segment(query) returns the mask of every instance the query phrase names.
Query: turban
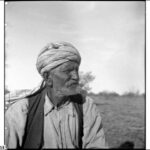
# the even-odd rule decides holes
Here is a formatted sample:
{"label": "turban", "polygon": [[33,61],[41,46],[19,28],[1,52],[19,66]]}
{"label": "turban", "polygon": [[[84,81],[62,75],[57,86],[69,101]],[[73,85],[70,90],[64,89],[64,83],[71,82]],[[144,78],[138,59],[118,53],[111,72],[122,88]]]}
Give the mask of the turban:
{"label": "turban", "polygon": [[43,73],[49,71],[51,71],[51,69],[55,68],[60,65],[66,62],[70,61],[74,61],[80,64],[81,60],[81,59],[80,55],[78,51],[72,44],[65,42],[61,42],[57,43],[50,43],[42,49],[38,56],[36,64],[37,69],[39,73],[43,76]]}

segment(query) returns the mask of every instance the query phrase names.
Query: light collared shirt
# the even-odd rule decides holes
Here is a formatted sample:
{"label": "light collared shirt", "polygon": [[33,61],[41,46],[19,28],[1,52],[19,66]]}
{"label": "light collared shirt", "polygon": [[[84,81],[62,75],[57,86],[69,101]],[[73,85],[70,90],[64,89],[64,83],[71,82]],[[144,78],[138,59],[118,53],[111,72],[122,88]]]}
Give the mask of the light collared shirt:
{"label": "light collared shirt", "polygon": [[[45,98],[44,111],[44,143],[43,148],[77,148],[78,146],[78,131],[79,129],[78,118],[76,110],[74,107],[73,102],[69,101],[68,101],[59,108],[54,107],[47,96],[46,94]],[[103,131],[100,113],[93,101],[90,97],[86,97],[86,101],[83,105],[83,123],[84,121],[83,127],[82,148],[108,148],[108,147],[105,140],[104,129]],[[21,147],[22,144],[23,136],[24,135],[27,116],[28,110],[28,99],[26,98],[21,100],[20,100],[11,106],[7,111],[5,115],[5,143],[8,148],[17,148],[18,143]]]}

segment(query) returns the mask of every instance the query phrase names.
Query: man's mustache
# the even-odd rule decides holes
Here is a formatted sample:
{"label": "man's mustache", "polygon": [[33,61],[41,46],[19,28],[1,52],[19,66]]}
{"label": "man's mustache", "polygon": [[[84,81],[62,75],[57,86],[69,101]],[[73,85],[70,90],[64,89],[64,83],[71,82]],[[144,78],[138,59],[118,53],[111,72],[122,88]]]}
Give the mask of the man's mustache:
{"label": "man's mustache", "polygon": [[74,85],[78,85],[80,83],[77,81],[72,81],[67,84],[69,86]]}
{"label": "man's mustache", "polygon": [[70,90],[69,86],[68,88],[63,88],[65,87],[62,88],[57,91],[57,95],[64,96],[68,96],[72,95],[79,94],[81,93],[82,89],[79,85],[79,83],[74,90]]}

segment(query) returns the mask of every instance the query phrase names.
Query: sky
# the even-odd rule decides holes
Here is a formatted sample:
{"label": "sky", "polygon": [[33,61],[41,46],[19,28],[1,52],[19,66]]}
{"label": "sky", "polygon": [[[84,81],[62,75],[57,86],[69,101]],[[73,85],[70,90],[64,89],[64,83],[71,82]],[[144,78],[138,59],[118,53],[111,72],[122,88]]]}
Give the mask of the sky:
{"label": "sky", "polygon": [[145,82],[145,29],[145,2],[140,2],[136,1],[132,2],[119,2],[85,1],[76,2],[70,1],[50,1],[38,2],[8,2],[5,6],[5,45],[6,43],[5,52],[6,55],[5,60],[6,65],[5,72],[5,83],[9,90],[26,89],[31,89],[37,86],[42,79],[38,73],[35,65],[38,53],[48,42],[63,41],[72,43],[79,51],[82,58],[80,70],[86,73],[90,71],[95,77],[95,80],[90,85],[92,89],[92,92],[97,93],[103,91],[114,91],[121,94],[127,91],[134,91],[139,90],[141,94],[144,92]]}

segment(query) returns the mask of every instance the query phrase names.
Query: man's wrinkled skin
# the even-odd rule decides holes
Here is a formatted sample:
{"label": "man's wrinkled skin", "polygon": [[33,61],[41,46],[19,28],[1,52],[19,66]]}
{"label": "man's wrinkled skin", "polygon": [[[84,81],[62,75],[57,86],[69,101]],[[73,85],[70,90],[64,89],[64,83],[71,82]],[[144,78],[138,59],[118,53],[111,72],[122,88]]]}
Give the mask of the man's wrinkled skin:
{"label": "man's wrinkled skin", "polygon": [[48,74],[48,72],[44,74],[44,78],[46,82],[46,84],[48,88],[48,95],[51,99],[53,103],[55,106],[59,106],[69,95],[74,95],[78,93],[79,91],[79,84],[78,86],[79,80],[79,76],[78,71],[79,67],[78,63],[77,63],[73,61],[69,61],[69,62],[64,63],[56,68],[52,70]]}

